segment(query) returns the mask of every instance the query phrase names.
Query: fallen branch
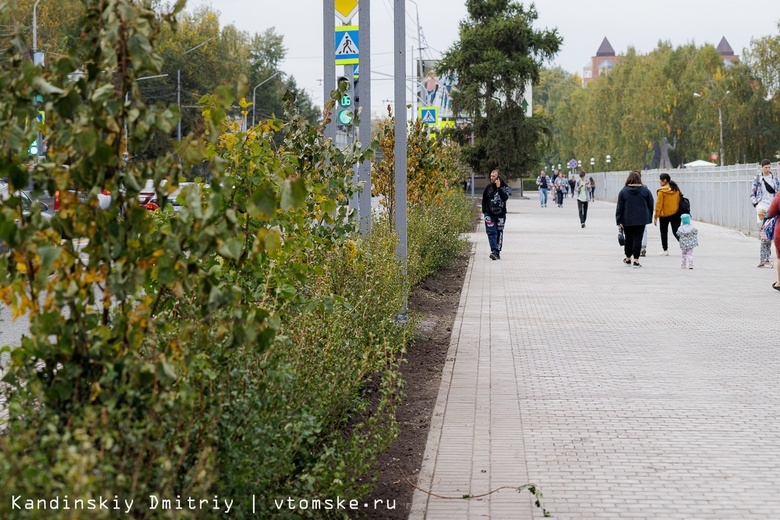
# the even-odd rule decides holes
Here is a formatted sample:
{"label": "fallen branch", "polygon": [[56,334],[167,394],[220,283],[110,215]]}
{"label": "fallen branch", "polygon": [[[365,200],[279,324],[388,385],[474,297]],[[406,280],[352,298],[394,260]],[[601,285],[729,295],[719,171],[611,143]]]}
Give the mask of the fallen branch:
{"label": "fallen branch", "polygon": [[546,509],[541,506],[542,493],[535,484],[527,484],[520,486],[502,486],[482,494],[474,495],[448,496],[440,495],[428,490],[423,489],[411,482],[400,467],[398,469],[405,481],[415,489],[420,491],[430,496],[442,499],[473,499],[487,496],[504,489],[513,489],[520,493],[526,489],[536,498],[535,505],[542,510],[544,518],[552,516]]}

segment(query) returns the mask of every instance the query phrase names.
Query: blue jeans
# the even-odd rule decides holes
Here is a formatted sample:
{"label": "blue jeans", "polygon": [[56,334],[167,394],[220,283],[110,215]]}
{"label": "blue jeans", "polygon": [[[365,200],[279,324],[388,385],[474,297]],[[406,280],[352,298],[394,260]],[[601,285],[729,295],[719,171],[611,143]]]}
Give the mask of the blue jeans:
{"label": "blue jeans", "polygon": [[544,188],[540,188],[539,192],[540,196],[540,205],[542,206],[546,206],[547,202],[548,193],[548,189]]}
{"label": "blue jeans", "polygon": [[491,253],[500,253],[503,241],[503,233],[506,217],[496,217],[492,215],[484,214],[486,232],[491,250]]}

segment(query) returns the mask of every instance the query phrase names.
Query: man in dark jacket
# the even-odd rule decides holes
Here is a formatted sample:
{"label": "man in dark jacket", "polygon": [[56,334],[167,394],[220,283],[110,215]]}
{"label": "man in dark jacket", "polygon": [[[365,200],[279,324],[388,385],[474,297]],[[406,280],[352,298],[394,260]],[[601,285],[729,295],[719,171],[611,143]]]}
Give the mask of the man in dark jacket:
{"label": "man in dark jacket", "polygon": [[483,193],[482,202],[482,212],[484,216],[486,231],[491,250],[490,259],[495,260],[500,259],[500,253],[502,248],[503,238],[503,233],[506,217],[506,202],[509,196],[509,189],[505,182],[500,177],[499,170],[493,170],[490,175],[490,182],[486,187]]}
{"label": "man in dark jacket", "polygon": [[633,256],[633,266],[637,268],[642,267],[638,260],[641,253],[641,243],[645,228],[652,220],[654,205],[653,197],[649,190],[642,183],[640,171],[630,171],[624,187],[619,193],[616,210],[616,224],[624,230],[625,238],[624,248],[625,256],[624,263],[630,265]]}

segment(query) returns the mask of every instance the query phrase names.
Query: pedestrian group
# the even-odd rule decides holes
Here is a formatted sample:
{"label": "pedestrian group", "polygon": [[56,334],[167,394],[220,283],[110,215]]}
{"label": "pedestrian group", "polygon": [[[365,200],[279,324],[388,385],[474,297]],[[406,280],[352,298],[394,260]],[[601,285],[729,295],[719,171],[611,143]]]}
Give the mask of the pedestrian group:
{"label": "pedestrian group", "polygon": [[[699,244],[697,228],[692,225],[689,204],[677,184],[668,173],[660,173],[659,180],[660,187],[656,192],[655,202],[649,189],[643,184],[640,172],[635,170],[630,172],[618,196],[615,217],[619,232],[619,240],[624,250],[623,264],[637,268],[642,268],[639,258],[646,255],[647,227],[651,222],[657,227],[660,221],[661,250],[658,255],[668,256],[669,230],[680,246],[681,256],[681,268],[694,269],[694,250]],[[775,225],[780,216],[780,179],[771,172],[771,162],[765,158],[761,163],[761,171],[753,180],[750,199],[755,209],[760,241],[759,268],[777,268],[777,276],[771,287],[780,292],[780,262],[774,263],[771,256],[771,243],[780,253],[780,230],[775,234]],[[584,171],[579,171],[579,178],[567,177],[555,170],[550,178],[543,169],[536,180],[541,208],[546,208],[550,191],[554,192],[558,208],[562,207],[567,194],[576,197],[581,227],[585,229],[589,202],[594,200],[595,182],[592,176],[587,179]],[[499,260],[503,243],[503,234],[506,221],[506,202],[509,196],[509,188],[497,169],[490,174],[490,182],[483,192],[482,209],[492,260]]]}

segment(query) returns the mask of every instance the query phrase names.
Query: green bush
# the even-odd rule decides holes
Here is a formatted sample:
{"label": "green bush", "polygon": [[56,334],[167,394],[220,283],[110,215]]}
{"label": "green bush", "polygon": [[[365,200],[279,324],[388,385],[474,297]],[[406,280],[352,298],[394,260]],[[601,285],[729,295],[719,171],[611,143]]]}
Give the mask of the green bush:
{"label": "green bush", "polygon": [[[25,150],[40,129],[50,146],[49,156],[31,171],[35,187],[86,192],[87,201],[66,200],[53,222],[21,215],[18,198],[0,204],[0,236],[12,249],[0,256],[0,299],[17,314],[30,316],[30,334],[12,353],[12,362],[0,388],[9,414],[0,437],[0,488],[6,496],[94,498],[101,496],[135,500],[132,517],[201,517],[203,512],[147,510],[148,496],[235,499],[233,515],[250,518],[252,494],[258,515],[299,516],[275,511],[273,500],[288,497],[361,497],[369,490],[358,482],[398,430],[393,416],[402,385],[398,370],[412,325],[396,322],[412,285],[444,265],[465,247],[461,236],[472,219],[469,202],[457,191],[431,190],[432,202],[410,208],[408,276],[394,255],[397,239],[383,220],[376,221],[370,236],[360,239],[346,203],[357,188],[351,184],[353,165],[369,156],[354,146],[342,151],[300,117],[291,115],[289,122],[266,121],[246,132],[228,123],[227,112],[236,100],[227,87],[202,100],[205,135],[186,137],[174,154],[155,160],[122,161],[124,130],[127,126],[131,149],[140,149],[156,131],[171,132],[178,116],[174,108],[145,105],[133,82],[160,69],[153,45],[165,18],[132,0],[88,1],[83,38],[71,55],[54,61],[45,72],[28,64],[21,38],[3,53],[13,66],[0,70],[0,135],[7,144],[0,151],[0,176],[8,176],[13,188],[28,184]],[[190,168],[206,164],[212,173],[211,182],[182,189],[182,213],[150,212],[139,206],[138,191],[150,179],[162,198]],[[0,517],[49,518],[51,511],[18,511],[6,500],[0,502]],[[47,123],[33,126],[32,97],[43,90]],[[105,188],[114,194],[109,209],[99,209],[96,196]],[[116,517],[114,511],[89,511],[89,518]],[[87,73],[74,82],[65,78],[81,67]],[[74,510],[60,517],[84,518],[84,511]],[[75,244],[88,237],[82,252]]]}
{"label": "green bush", "polygon": [[523,185],[523,190],[526,191],[538,191],[538,188],[536,184],[536,177],[532,177],[534,178],[523,179],[522,181]]}
{"label": "green bush", "polygon": [[467,248],[467,239],[462,235],[473,230],[474,208],[472,201],[457,190],[448,190],[434,203],[410,207],[409,214],[408,237],[409,264],[408,271],[411,283],[415,285],[440,269],[449,267],[454,259]]}

